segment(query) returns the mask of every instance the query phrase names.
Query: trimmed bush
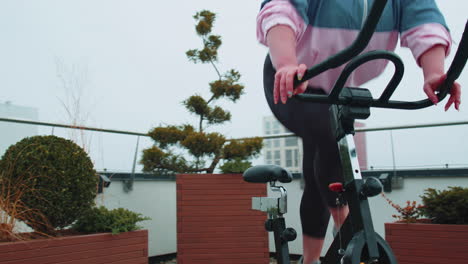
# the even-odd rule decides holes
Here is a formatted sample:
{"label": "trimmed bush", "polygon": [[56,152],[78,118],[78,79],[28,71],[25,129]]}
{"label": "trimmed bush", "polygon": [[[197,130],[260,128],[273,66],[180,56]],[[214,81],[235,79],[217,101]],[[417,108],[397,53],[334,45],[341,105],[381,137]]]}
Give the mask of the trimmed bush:
{"label": "trimmed bush", "polygon": [[224,162],[224,164],[220,166],[220,168],[221,172],[225,174],[234,173],[242,173],[249,168],[252,167],[252,163],[248,161],[243,160],[239,158],[235,158],[235,159]]}
{"label": "trimmed bush", "polygon": [[78,218],[77,222],[73,225],[73,229],[80,232],[88,233],[111,232],[114,234],[119,234],[117,233],[132,231],[140,229],[140,228],[136,223],[141,221],[150,220],[150,218],[144,217],[141,214],[133,212],[123,208],[119,208],[111,210],[109,210],[103,206],[100,206],[87,211],[87,212]]}
{"label": "trimmed bush", "polygon": [[10,187],[21,185],[28,187],[21,197],[23,205],[36,213],[28,215],[27,219],[21,219],[36,231],[48,234],[53,234],[54,230],[69,226],[80,216],[81,212],[88,210],[93,206],[97,190],[98,178],[88,155],[81,147],[69,140],[55,136],[36,136],[26,138],[9,147],[0,161],[0,170],[4,178],[9,179],[0,182],[11,182]]}
{"label": "trimmed bush", "polygon": [[456,187],[449,187],[448,189],[440,191],[432,188],[426,189],[424,195],[421,196],[423,204],[421,210],[424,215],[431,219],[433,223],[440,224],[468,224],[468,188]]}

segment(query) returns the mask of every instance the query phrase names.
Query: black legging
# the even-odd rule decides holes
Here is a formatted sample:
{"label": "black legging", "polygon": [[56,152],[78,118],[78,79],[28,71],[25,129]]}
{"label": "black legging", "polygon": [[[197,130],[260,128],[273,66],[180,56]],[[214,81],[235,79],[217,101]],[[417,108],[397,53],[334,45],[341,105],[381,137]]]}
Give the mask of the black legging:
{"label": "black legging", "polygon": [[[328,207],[336,207],[336,194],[329,190],[328,185],[334,182],[342,182],[342,170],[337,143],[330,128],[329,105],[306,102],[300,101],[295,98],[289,98],[286,104],[279,102],[275,105],[273,97],[274,79],[275,71],[270,60],[267,56],[264,67],[264,85],[265,95],[270,108],[277,119],[288,129],[303,139],[303,175],[305,182],[305,187],[301,201],[300,212],[303,234],[319,238],[325,237],[326,231],[330,217],[330,213]],[[323,90],[309,88],[305,93],[320,93],[324,94]]]}

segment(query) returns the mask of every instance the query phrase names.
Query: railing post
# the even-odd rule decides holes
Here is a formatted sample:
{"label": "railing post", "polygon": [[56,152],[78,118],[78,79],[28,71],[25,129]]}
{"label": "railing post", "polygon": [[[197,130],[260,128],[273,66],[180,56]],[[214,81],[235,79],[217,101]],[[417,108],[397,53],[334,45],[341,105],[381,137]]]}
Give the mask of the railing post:
{"label": "railing post", "polygon": [[140,136],[137,136],[137,139],[135,151],[133,162],[131,176],[130,174],[130,179],[124,181],[124,190],[125,192],[129,192],[133,190],[133,186],[135,175],[135,171],[137,159],[139,146],[139,142]]}

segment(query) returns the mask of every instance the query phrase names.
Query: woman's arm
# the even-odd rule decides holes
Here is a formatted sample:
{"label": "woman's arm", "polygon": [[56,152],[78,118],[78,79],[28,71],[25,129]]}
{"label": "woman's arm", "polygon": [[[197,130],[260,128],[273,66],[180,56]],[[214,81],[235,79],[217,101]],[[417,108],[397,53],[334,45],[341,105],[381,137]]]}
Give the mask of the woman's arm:
{"label": "woman's arm", "polygon": [[[446,51],[446,47],[442,45],[435,45],[420,56],[419,62],[423,70],[424,78],[424,91],[428,97],[434,104],[438,104],[438,99],[435,92],[445,79],[446,75],[444,72],[444,63]],[[452,87],[450,93],[450,97],[445,107],[445,112],[449,109],[452,104],[454,104],[455,109],[459,110],[459,106],[461,102],[461,87],[456,81]]]}
{"label": "woman's arm", "polygon": [[280,68],[286,65],[297,64],[296,51],[296,43],[295,36],[293,30],[289,26],[283,25],[277,25],[269,30],[267,34],[267,45],[268,45],[272,62],[275,68]]}
{"label": "woman's arm", "polygon": [[304,92],[306,90],[308,82],[304,82],[294,90],[293,83],[296,75],[300,81],[308,67],[304,64],[298,65],[296,53],[296,37],[294,32],[288,25],[278,25],[271,28],[268,32],[266,38],[269,49],[271,59],[276,71],[274,87],[274,102],[278,103],[279,99],[284,104],[292,95]]}

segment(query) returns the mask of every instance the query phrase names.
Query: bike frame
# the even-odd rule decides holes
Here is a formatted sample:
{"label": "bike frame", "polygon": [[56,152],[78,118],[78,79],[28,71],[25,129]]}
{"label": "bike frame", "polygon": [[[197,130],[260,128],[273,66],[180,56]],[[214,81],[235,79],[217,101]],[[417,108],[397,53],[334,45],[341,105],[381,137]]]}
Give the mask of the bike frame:
{"label": "bike frame", "polygon": [[344,184],[344,188],[340,194],[346,202],[341,202],[341,204],[347,203],[349,207],[350,213],[322,260],[322,263],[348,263],[350,264],[361,263],[361,255],[363,250],[367,250],[367,258],[369,263],[376,263],[397,264],[396,260],[388,244],[374,230],[368,198],[376,195],[382,192],[382,185],[377,179],[373,178],[363,179],[360,168],[353,136],[354,130],[354,119],[363,115],[367,118],[368,109],[360,107],[356,109],[347,111],[339,110],[337,106],[333,106],[331,112],[333,127],[337,137],[340,156],[343,168]]}

